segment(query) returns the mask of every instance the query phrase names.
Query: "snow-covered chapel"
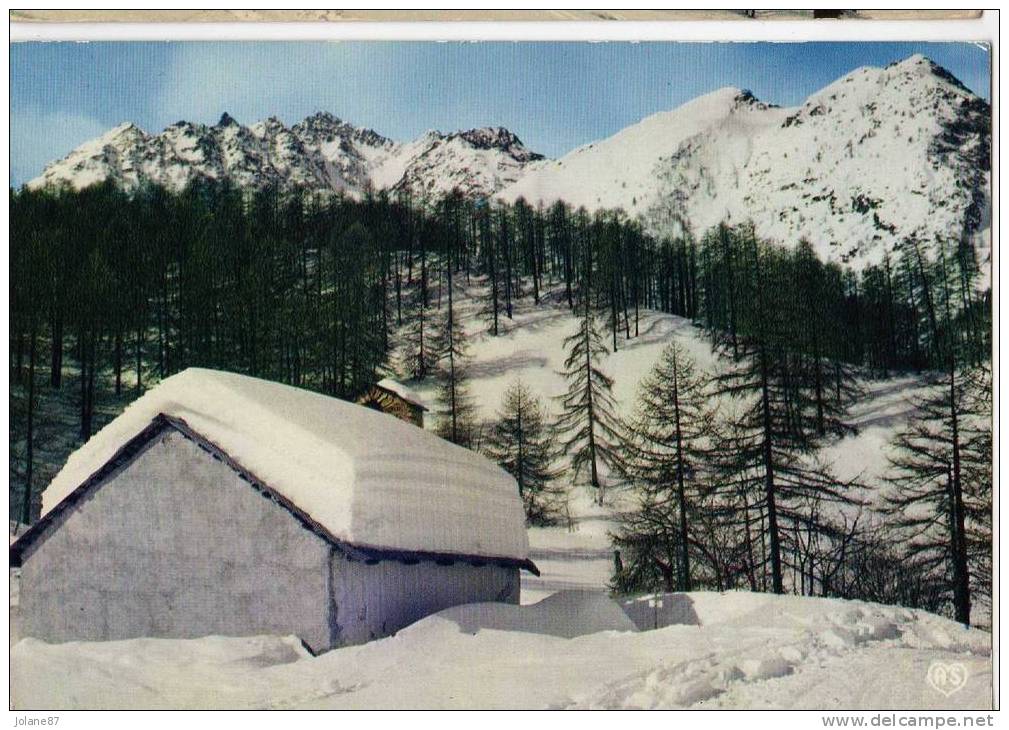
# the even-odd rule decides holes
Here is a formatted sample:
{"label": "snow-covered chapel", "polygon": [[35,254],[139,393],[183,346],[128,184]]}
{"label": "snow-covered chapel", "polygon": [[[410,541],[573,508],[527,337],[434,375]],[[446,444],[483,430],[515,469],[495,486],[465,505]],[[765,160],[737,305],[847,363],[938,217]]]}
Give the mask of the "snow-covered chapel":
{"label": "snow-covered chapel", "polygon": [[384,636],[448,606],[485,601],[519,603],[519,570],[538,571],[529,558],[524,515],[515,480],[491,462],[390,415],[297,388],[219,371],[188,369],[153,388],[75,452],[44,493],[42,518],[10,547],[12,565],[21,567],[18,621],[21,635],[53,641],[220,635],[296,634],[315,652]]}

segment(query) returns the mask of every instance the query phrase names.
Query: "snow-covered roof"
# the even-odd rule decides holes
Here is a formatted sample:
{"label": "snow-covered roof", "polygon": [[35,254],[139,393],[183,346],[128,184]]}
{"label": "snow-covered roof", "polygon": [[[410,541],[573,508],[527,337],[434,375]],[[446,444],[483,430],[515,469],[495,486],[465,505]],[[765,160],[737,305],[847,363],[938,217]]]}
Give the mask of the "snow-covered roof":
{"label": "snow-covered roof", "polygon": [[339,541],[366,548],[525,560],[529,555],[524,513],[515,481],[498,466],[479,455],[383,413],[309,391],[236,374],[192,368],[168,378],[126,408],[124,412],[74,452],[43,494],[43,516],[52,510],[161,414],[180,420],[306,514]]}
{"label": "snow-covered roof", "polygon": [[428,410],[424,402],[416,392],[400,383],[391,379],[387,378],[379,381],[376,386],[391,392],[408,402],[424,410]]}

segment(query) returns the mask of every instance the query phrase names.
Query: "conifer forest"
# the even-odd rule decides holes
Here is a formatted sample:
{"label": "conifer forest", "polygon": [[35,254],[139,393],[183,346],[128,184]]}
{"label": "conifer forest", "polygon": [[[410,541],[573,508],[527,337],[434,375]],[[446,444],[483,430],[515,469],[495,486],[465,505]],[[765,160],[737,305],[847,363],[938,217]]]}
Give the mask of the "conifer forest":
{"label": "conifer forest", "polygon": [[[75,191],[51,188],[10,191],[10,520],[28,524],[38,517],[41,493],[69,454],[156,382],[193,365],[242,373],[354,401],[381,377],[434,385],[433,426],[438,436],[491,457],[516,479],[530,525],[564,525],[566,494],[587,489],[598,504],[622,504],[611,535],[615,562],[610,588],[618,593],[734,589],[862,599],[929,609],[968,624],[973,606],[990,606],[992,590],[992,295],[970,236],[906,241],[859,270],[821,261],[811,240],[770,241],[739,220],[696,231],[688,221],[665,236],[619,209],[590,212],[560,202],[544,207],[452,193],[433,200],[382,191],[360,197],[270,189],[253,193],[224,184],[196,183],[176,193],[152,184],[128,193],[109,183]],[[533,382],[516,377],[499,403],[485,404],[472,376],[473,349],[506,333],[517,307],[563,310],[573,323],[564,342],[563,392],[540,392]],[[879,485],[838,475],[827,448],[854,430],[851,415],[869,383],[901,376],[921,383],[906,419],[888,447],[889,468]],[[635,402],[619,402],[613,386],[623,375],[606,365],[612,354],[634,346],[648,311],[676,315],[718,356],[715,372],[700,366],[690,348],[672,337],[636,388]]]}

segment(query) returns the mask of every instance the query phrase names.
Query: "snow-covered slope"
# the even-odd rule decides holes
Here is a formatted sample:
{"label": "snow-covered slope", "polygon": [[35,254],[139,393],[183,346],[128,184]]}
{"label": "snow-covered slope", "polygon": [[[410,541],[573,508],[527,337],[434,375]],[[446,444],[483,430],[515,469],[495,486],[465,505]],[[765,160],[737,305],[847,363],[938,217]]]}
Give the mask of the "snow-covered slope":
{"label": "snow-covered slope", "polygon": [[561,158],[542,165],[502,192],[500,197],[511,200],[521,197],[531,201],[563,200],[575,207],[583,206],[590,210],[601,208],[621,208],[632,213],[643,213],[656,199],[658,192],[655,175],[658,162],[671,157],[690,141],[727,127],[729,135],[744,138],[752,134],[752,129],[774,128],[784,120],[786,112],[757,101],[750,93],[734,88],[724,88],[693,100],[674,110],[652,115],[604,140],[582,146]]}
{"label": "snow-covered slope", "polygon": [[562,595],[533,608],[466,606],[424,619],[389,638],[310,657],[295,637],[210,637],[192,640],[138,639],[117,642],[48,644],[28,638],[14,645],[11,652],[11,707],[17,710],[126,708],[347,709],[721,708],[851,710],[991,710],[991,635],[927,613],[854,601],[763,594],[698,592],[641,599],[658,605],[676,604],[658,629],[633,631],[614,604],[604,611],[605,595]]}
{"label": "snow-covered slope", "polygon": [[[514,319],[501,318],[501,336],[491,337],[479,312],[486,293],[484,280],[475,276],[468,285],[460,277],[456,283],[456,311],[465,326],[471,357],[468,372],[479,419],[494,420],[508,385],[519,378],[555,417],[560,411],[558,398],[567,391],[562,373],[565,356],[563,340],[577,330],[577,320],[564,304],[561,289],[544,294],[544,304],[534,305],[528,298],[515,302]],[[615,529],[617,514],[633,504],[634,494],[610,487],[603,507],[594,503],[595,490],[566,473],[563,479],[568,488],[561,524],[555,527],[529,527],[530,557],[542,575],[522,574],[521,602],[531,604],[559,590],[605,588],[613,575],[614,556],[609,533]],[[905,424],[922,381],[912,375],[863,382],[864,394],[848,416],[856,431],[825,445],[820,454],[842,479],[856,479],[868,487],[857,495],[873,505],[880,502],[887,465],[888,446],[897,430]],[[700,371],[714,375],[723,365],[701,330],[686,318],[645,309],[640,312],[639,335],[629,340],[618,334],[618,351],[608,355],[600,367],[614,379],[614,395],[621,416],[630,417],[640,383],[670,342],[675,341],[692,357]],[[437,426],[440,403],[435,378],[409,384],[432,411],[425,419],[427,429]],[[862,515],[862,525],[870,519]]]}
{"label": "snow-covered slope", "polygon": [[274,116],[246,128],[226,113],[212,126],[181,121],[152,136],[132,124],[124,124],[75,149],[66,157],[47,166],[42,175],[27,183],[30,188],[67,185],[78,190],[109,179],[130,190],[144,183],[157,183],[176,190],[197,179],[227,180],[244,189],[303,187],[314,190],[332,190],[359,197],[366,189],[406,189],[418,197],[437,197],[457,187],[468,195],[488,196],[519,178],[527,166],[542,158],[527,149],[514,134],[500,127],[481,128],[445,134],[434,130],[411,142],[397,143],[369,129],[356,127],[327,113],[315,114],[289,128]]}
{"label": "snow-covered slope", "polygon": [[909,236],[931,242],[935,236],[957,236],[987,228],[990,208],[990,107],[939,66],[919,54],[886,68],[859,68],[809,97],[802,106],[788,110],[769,106],[736,89],[722,89],[671,111],[657,114],[602,141],[584,147],[532,171],[501,193],[501,198],[549,202],[559,199],[591,209],[620,207],[643,218],[657,232],[677,231],[684,220],[697,235],[721,221],[754,221],[758,233],[788,243],[807,237],[823,257],[859,266],[877,260]]}
{"label": "snow-covered slope", "polygon": [[[376,173],[376,180],[387,184],[376,187],[406,188],[416,195],[434,200],[456,189],[469,197],[487,197],[519,179],[527,170],[535,168],[544,157],[526,149],[517,136],[503,127],[485,127],[445,135],[438,132],[429,132],[412,145],[391,164],[385,166]],[[403,173],[395,183],[396,175],[403,164]]]}

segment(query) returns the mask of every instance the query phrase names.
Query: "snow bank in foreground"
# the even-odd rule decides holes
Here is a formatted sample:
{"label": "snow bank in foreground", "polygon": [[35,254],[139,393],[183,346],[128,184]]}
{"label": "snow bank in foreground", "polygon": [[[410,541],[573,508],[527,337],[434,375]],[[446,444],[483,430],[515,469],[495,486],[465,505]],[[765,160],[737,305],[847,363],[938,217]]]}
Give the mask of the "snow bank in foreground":
{"label": "snow bank in foreground", "polygon": [[487,459],[386,414],[297,388],[231,373],[191,368],[160,382],[75,452],[44,493],[43,513],[49,511],[109,460],[129,440],[142,431],[159,413],[179,418],[312,517],[338,539],[362,546],[519,559],[528,558],[528,544],[521,501],[514,479]]}
{"label": "snow bank in foreground", "polygon": [[601,591],[561,591],[533,605],[520,606],[498,603],[476,603],[450,608],[436,614],[438,618],[454,622],[464,633],[475,634],[482,630],[512,631],[570,638],[605,631],[636,631],[637,627],[618,604]]}
{"label": "snow bank in foreground", "polygon": [[[27,638],[12,648],[12,701],[14,709],[79,708],[525,708],[572,707],[645,708],[986,709],[991,707],[991,635],[924,612],[866,603],[739,592],[660,595],[689,607],[698,622],[639,632],[607,630],[565,639],[537,631],[542,614],[523,608],[529,622],[502,631],[511,614],[482,614],[472,606],[456,610],[455,620],[433,615],[391,637],[309,658],[294,638],[210,638],[189,641],[144,639],[103,643],[50,645]],[[967,681],[947,697],[926,681],[930,666],[936,663],[962,665]],[[474,634],[461,630],[459,620],[477,614],[485,624]],[[554,609],[577,599],[571,595],[554,603]]]}

